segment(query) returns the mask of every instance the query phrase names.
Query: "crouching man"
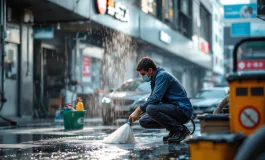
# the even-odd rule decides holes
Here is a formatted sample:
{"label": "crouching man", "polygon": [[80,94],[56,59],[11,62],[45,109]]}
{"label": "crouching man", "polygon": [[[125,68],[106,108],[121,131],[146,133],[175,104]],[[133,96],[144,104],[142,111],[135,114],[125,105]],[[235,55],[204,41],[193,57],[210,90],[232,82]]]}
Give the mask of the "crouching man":
{"label": "crouching man", "polygon": [[[192,106],[184,88],[176,78],[161,68],[156,66],[155,62],[149,57],[143,57],[138,63],[136,69],[138,73],[142,76],[143,80],[147,82],[151,82],[151,89],[152,91],[149,97],[145,103],[141,105],[131,114],[129,118],[132,118],[133,122],[138,119],[141,126],[145,128],[166,128],[169,132],[169,136],[163,137],[163,141],[170,143],[177,143],[181,141],[187,137],[191,133],[188,129],[184,124],[188,122],[191,118],[193,110]],[[141,113],[141,118],[139,118]]]}

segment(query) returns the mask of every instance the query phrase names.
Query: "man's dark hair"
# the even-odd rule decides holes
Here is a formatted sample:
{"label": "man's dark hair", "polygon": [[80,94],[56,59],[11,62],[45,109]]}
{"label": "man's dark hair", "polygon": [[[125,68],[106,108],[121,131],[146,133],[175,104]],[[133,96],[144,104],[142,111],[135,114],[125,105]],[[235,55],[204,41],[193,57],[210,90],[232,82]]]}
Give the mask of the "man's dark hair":
{"label": "man's dark hair", "polygon": [[136,70],[138,71],[145,70],[143,71],[148,71],[149,68],[153,68],[151,69],[156,70],[157,68],[156,63],[151,58],[146,56],[147,57],[143,57],[138,63],[136,67]]}

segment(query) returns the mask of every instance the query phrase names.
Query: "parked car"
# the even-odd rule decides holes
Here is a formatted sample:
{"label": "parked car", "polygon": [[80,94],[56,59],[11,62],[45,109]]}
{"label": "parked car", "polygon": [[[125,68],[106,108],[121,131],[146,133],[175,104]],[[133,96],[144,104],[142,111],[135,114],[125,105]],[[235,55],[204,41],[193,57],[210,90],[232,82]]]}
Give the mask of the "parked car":
{"label": "parked car", "polygon": [[151,88],[150,83],[146,82],[139,78],[140,79],[131,79],[122,84],[121,87],[117,88],[102,99],[102,107],[101,105],[102,111],[103,123],[106,124],[111,124],[115,119],[122,118],[128,118],[131,113],[132,112],[140,105],[146,101],[149,96],[151,92]]}
{"label": "parked car", "polygon": [[229,89],[229,87],[212,87],[214,88],[204,89],[198,92],[195,96],[190,99],[194,110],[193,113],[194,115],[206,113],[213,113],[213,112],[219,104],[224,97],[228,95]]}

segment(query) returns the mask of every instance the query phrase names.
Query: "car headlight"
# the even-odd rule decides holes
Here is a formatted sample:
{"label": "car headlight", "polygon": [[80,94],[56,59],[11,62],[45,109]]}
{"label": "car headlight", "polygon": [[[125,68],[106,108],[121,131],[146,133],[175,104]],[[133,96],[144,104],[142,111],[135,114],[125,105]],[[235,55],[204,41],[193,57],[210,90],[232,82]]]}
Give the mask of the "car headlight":
{"label": "car headlight", "polygon": [[102,103],[111,103],[111,99],[106,97],[103,97],[102,99]]}

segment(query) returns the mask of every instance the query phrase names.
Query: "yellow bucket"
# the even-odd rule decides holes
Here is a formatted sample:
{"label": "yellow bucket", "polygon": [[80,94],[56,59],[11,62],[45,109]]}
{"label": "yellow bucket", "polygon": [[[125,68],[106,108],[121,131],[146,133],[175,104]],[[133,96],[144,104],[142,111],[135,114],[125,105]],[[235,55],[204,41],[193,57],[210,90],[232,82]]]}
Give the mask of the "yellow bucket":
{"label": "yellow bucket", "polygon": [[246,137],[242,134],[203,134],[203,135],[191,138],[186,140],[190,145],[189,147],[190,151],[190,159],[193,160],[206,160],[210,159],[215,160],[233,160],[236,154],[239,147],[245,138]]}

